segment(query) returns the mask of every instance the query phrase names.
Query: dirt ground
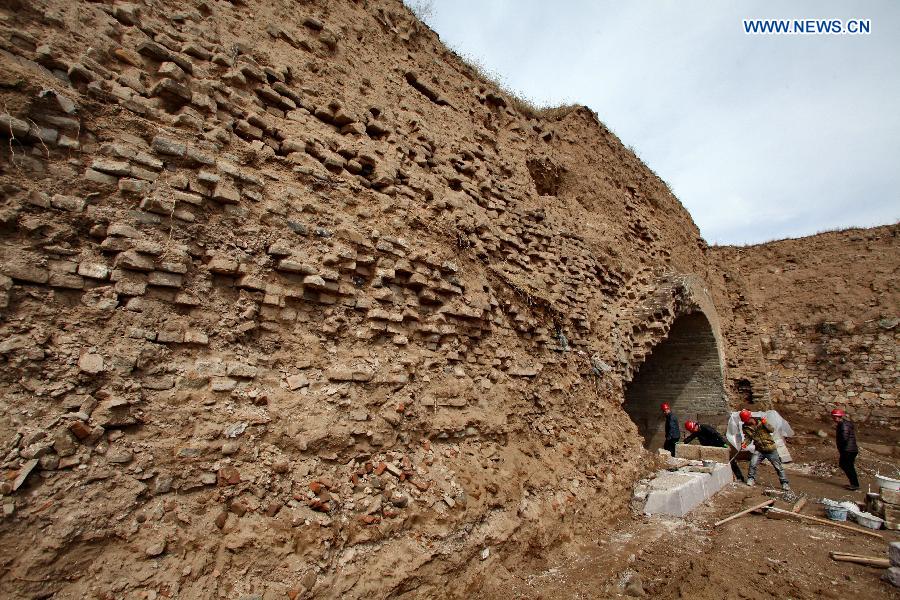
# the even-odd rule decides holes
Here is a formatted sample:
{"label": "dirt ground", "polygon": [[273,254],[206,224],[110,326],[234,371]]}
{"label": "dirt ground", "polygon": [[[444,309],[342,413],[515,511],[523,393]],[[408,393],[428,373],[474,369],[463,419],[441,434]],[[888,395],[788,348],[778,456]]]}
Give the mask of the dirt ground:
{"label": "dirt ground", "polygon": [[[663,599],[706,599],[737,598],[751,600],[770,598],[810,599],[826,598],[885,599],[900,598],[900,591],[881,579],[885,570],[831,560],[829,551],[839,551],[871,556],[886,557],[887,543],[900,540],[900,532],[881,530],[884,540],[818,524],[793,520],[777,520],[751,514],[714,529],[713,522],[767,499],[764,492],[767,487],[778,487],[774,470],[764,462],[758,476],[762,484],[752,489],[736,482],[682,519],[660,516],[626,518],[596,536],[595,543],[569,555],[534,561],[530,573],[520,575],[509,597],[526,598],[614,598],[636,596]],[[845,490],[846,480],[838,468],[832,441],[804,435],[790,445],[795,461],[786,467],[794,492],[809,497],[802,514],[824,517],[824,509],[817,501],[823,497],[863,501],[869,487],[875,488],[873,472],[888,473],[900,463],[899,459],[863,449],[857,462],[862,486],[856,493]],[[776,505],[786,509],[791,506],[779,500]]]}

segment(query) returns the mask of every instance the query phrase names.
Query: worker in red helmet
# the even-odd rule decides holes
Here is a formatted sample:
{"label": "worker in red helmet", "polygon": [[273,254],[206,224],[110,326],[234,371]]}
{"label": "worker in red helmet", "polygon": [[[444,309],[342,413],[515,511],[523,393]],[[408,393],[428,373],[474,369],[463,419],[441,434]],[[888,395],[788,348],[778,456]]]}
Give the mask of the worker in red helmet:
{"label": "worker in red helmet", "polygon": [[857,473],[855,467],[855,462],[858,452],[858,448],[856,440],[854,423],[847,418],[846,413],[842,410],[838,408],[831,411],[832,418],[836,425],[836,442],[839,453],[839,465],[846,475],[849,481],[847,489],[854,491],[859,489],[859,483]]}
{"label": "worker in red helmet", "polygon": [[684,440],[683,444],[689,444],[695,439],[699,439],[700,443],[704,446],[725,447],[730,449],[732,459],[730,462],[733,474],[740,482],[746,482],[743,474],[734,457],[737,452],[713,426],[696,422],[692,420],[685,421],[685,429],[691,433]]}
{"label": "worker in red helmet", "polygon": [[771,463],[777,474],[783,491],[790,491],[790,486],[785,474],[775,442],[771,434],[774,433],[774,428],[766,422],[766,417],[761,417],[758,421],[747,409],[740,411],[739,417],[743,423],[742,429],[743,437],[742,449],[747,448],[753,442],[755,450],[751,456],[747,482],[748,487],[755,485],[755,479],[757,468],[760,462],[767,460]]}
{"label": "worker in red helmet", "polygon": [[681,436],[677,417],[672,412],[668,403],[661,403],[661,409],[666,418],[665,427],[665,436],[664,449],[670,452],[673,457],[676,453],[676,444],[680,439]]}

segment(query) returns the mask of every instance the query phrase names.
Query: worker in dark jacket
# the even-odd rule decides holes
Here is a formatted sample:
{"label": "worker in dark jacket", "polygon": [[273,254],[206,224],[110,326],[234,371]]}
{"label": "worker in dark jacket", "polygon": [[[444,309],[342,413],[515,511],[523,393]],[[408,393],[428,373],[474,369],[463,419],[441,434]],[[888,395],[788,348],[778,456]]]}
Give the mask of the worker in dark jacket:
{"label": "worker in dark jacket", "polygon": [[859,483],[857,473],[855,467],[855,461],[858,454],[858,448],[855,433],[855,427],[852,421],[847,418],[845,412],[840,409],[834,409],[831,413],[832,418],[836,425],[836,442],[839,453],[839,465],[848,478],[849,482],[847,489],[855,491],[859,489]]}
{"label": "worker in dark jacket", "polygon": [[676,452],[675,444],[679,441],[681,436],[677,417],[672,413],[668,403],[661,403],[661,409],[666,418],[665,429],[665,436],[664,449],[670,452],[673,457]]}
{"label": "worker in dark jacket", "polygon": [[790,487],[774,440],[770,434],[774,433],[774,428],[766,422],[766,418],[762,417],[757,421],[749,410],[743,409],[739,414],[742,424],[742,432],[743,436],[742,449],[746,448],[753,442],[755,450],[751,457],[747,482],[748,487],[755,485],[755,477],[758,465],[763,460],[768,460],[776,471],[783,490],[790,491]]}
{"label": "worker in dark jacket", "polygon": [[702,446],[724,447],[729,448],[731,456],[730,464],[734,475],[740,482],[746,482],[743,474],[735,459],[737,451],[731,447],[718,431],[712,426],[705,424],[701,424],[691,420],[685,422],[685,429],[692,433],[685,438],[683,444],[690,444],[694,439],[699,439]]}

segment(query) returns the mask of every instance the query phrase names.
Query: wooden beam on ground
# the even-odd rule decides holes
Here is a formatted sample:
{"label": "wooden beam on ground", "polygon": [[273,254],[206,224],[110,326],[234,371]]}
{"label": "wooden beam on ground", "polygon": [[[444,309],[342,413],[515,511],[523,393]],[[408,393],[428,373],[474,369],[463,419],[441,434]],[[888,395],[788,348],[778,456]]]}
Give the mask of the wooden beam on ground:
{"label": "wooden beam on ground", "polygon": [[830,552],[830,556],[833,560],[841,562],[850,562],[878,568],[890,568],[890,560],[886,558],[864,556],[834,552]]}
{"label": "wooden beam on ground", "polygon": [[719,527],[718,526],[744,515],[756,510],[772,505],[775,501],[774,499],[771,499],[752,507],[739,512],[728,517],[715,523],[714,522],[714,527]]}
{"label": "wooden beam on ground", "polygon": [[874,532],[824,519],[784,510],[775,507],[771,507],[767,510],[776,514],[781,514],[830,526],[845,529],[880,539],[884,539],[882,535]]}
{"label": "wooden beam on ground", "polygon": [[791,509],[791,512],[796,513],[800,512],[807,502],[807,497],[802,497],[795,503]]}

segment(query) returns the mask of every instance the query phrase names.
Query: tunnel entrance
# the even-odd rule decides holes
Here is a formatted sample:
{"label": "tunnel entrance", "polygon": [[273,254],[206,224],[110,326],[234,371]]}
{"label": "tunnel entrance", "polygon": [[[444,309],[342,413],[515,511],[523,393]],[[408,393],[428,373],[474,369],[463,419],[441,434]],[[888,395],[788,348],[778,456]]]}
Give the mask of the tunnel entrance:
{"label": "tunnel entrance", "polygon": [[666,402],[670,405],[684,436],[684,422],[689,419],[713,425],[723,433],[727,417],[727,402],[724,389],[722,365],[715,335],[707,318],[699,311],[678,317],[674,322],[667,337],[652,349],[651,353],[631,382],[626,387],[624,409],[637,426],[647,448],[653,450],[663,446],[665,420],[660,409],[661,403]]}

